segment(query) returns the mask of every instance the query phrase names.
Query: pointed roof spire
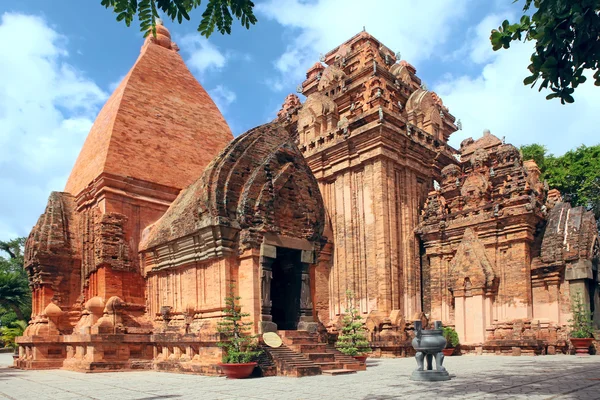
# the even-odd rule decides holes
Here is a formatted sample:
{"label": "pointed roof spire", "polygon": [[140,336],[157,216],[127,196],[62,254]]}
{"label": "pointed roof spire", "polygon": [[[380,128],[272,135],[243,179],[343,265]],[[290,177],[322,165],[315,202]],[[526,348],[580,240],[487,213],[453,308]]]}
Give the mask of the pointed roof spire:
{"label": "pointed roof spire", "polygon": [[232,140],[233,136],[225,120],[213,101],[189,70],[171,42],[169,31],[159,23],[156,27],[156,37],[149,35],[137,61],[103,107],[89,133],[65,187],[65,191],[77,196],[81,191],[104,174],[125,177],[158,184],[178,189],[184,188],[202,173],[203,169],[221,149]]}

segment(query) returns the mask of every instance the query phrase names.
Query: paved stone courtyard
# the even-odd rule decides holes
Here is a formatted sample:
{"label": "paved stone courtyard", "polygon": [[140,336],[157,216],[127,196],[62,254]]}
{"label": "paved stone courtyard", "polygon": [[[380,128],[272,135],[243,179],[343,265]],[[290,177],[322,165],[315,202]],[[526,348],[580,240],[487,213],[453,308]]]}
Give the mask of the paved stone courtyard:
{"label": "paved stone courtyard", "polygon": [[452,357],[445,359],[448,369],[453,377],[452,381],[427,384],[412,382],[408,378],[415,365],[413,359],[371,359],[367,371],[345,376],[319,376],[300,378],[273,377],[243,380],[229,380],[225,378],[154,372],[149,371],[135,372],[86,374],[60,370],[46,371],[23,371],[6,368],[12,360],[8,354],[0,354],[0,399],[18,400],[35,399],[153,400],[166,399],[263,399],[268,400],[287,399],[370,399],[374,400],[445,398],[474,399],[600,399],[600,357],[578,358],[574,356],[514,357],[475,356]]}

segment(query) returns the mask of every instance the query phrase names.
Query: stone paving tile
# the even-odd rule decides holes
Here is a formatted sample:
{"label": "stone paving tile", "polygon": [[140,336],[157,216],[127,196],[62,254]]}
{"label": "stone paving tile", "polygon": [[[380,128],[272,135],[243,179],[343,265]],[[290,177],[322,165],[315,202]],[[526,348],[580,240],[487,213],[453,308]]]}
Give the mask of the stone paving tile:
{"label": "stone paving tile", "polygon": [[112,373],[85,374],[62,370],[44,371],[22,371],[1,367],[11,360],[0,355],[0,400],[86,399],[91,400],[185,400],[189,399],[308,400],[325,397],[329,400],[377,400],[437,398],[450,399],[529,399],[533,400],[600,399],[600,357],[578,358],[571,356],[520,357],[454,357],[447,359],[446,366],[453,377],[452,381],[437,383],[412,382],[408,379],[415,366],[413,359],[390,359],[372,360],[367,371],[345,376],[321,376],[298,378],[273,377],[243,380],[228,380],[224,378],[147,371]]}

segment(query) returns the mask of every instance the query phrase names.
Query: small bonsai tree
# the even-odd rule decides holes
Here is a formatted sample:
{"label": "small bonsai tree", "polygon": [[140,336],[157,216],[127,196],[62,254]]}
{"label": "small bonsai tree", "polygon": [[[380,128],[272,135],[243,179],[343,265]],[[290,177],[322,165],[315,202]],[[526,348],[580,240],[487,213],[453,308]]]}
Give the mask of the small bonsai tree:
{"label": "small bonsai tree", "polygon": [[343,325],[335,346],[344,354],[352,356],[360,356],[371,351],[367,337],[367,330],[364,324],[363,319],[354,305],[355,300],[352,291],[346,291],[347,301],[347,306],[342,321]]}
{"label": "small bonsai tree", "polygon": [[453,348],[457,347],[459,343],[459,339],[458,334],[454,328],[450,327],[444,327],[442,328],[443,332],[443,335],[447,342],[446,347],[447,348]]}
{"label": "small bonsai tree", "polygon": [[594,331],[590,312],[587,309],[582,300],[580,292],[577,292],[573,299],[572,306],[572,319],[569,320],[571,329],[570,336],[573,338],[593,338]]}
{"label": "small bonsai tree", "polygon": [[249,313],[243,313],[239,304],[240,297],[235,295],[234,291],[235,287],[233,281],[229,288],[229,294],[225,299],[226,303],[225,316],[217,325],[217,330],[226,340],[219,341],[217,345],[225,350],[223,357],[223,363],[228,364],[234,364],[247,363],[252,361],[260,355],[261,351],[257,349],[258,345],[256,335],[251,335],[250,332],[253,322],[243,322],[243,318],[248,317]]}

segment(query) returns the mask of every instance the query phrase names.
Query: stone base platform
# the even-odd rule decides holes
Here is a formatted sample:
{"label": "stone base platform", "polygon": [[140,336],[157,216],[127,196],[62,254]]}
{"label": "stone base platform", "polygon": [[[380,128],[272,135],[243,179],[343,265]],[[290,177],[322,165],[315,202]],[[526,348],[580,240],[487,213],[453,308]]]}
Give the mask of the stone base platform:
{"label": "stone base platform", "polygon": [[440,381],[445,381],[450,380],[450,376],[447,371],[427,370],[420,371],[416,369],[411,375],[410,379],[414,381],[427,381],[431,382]]}

